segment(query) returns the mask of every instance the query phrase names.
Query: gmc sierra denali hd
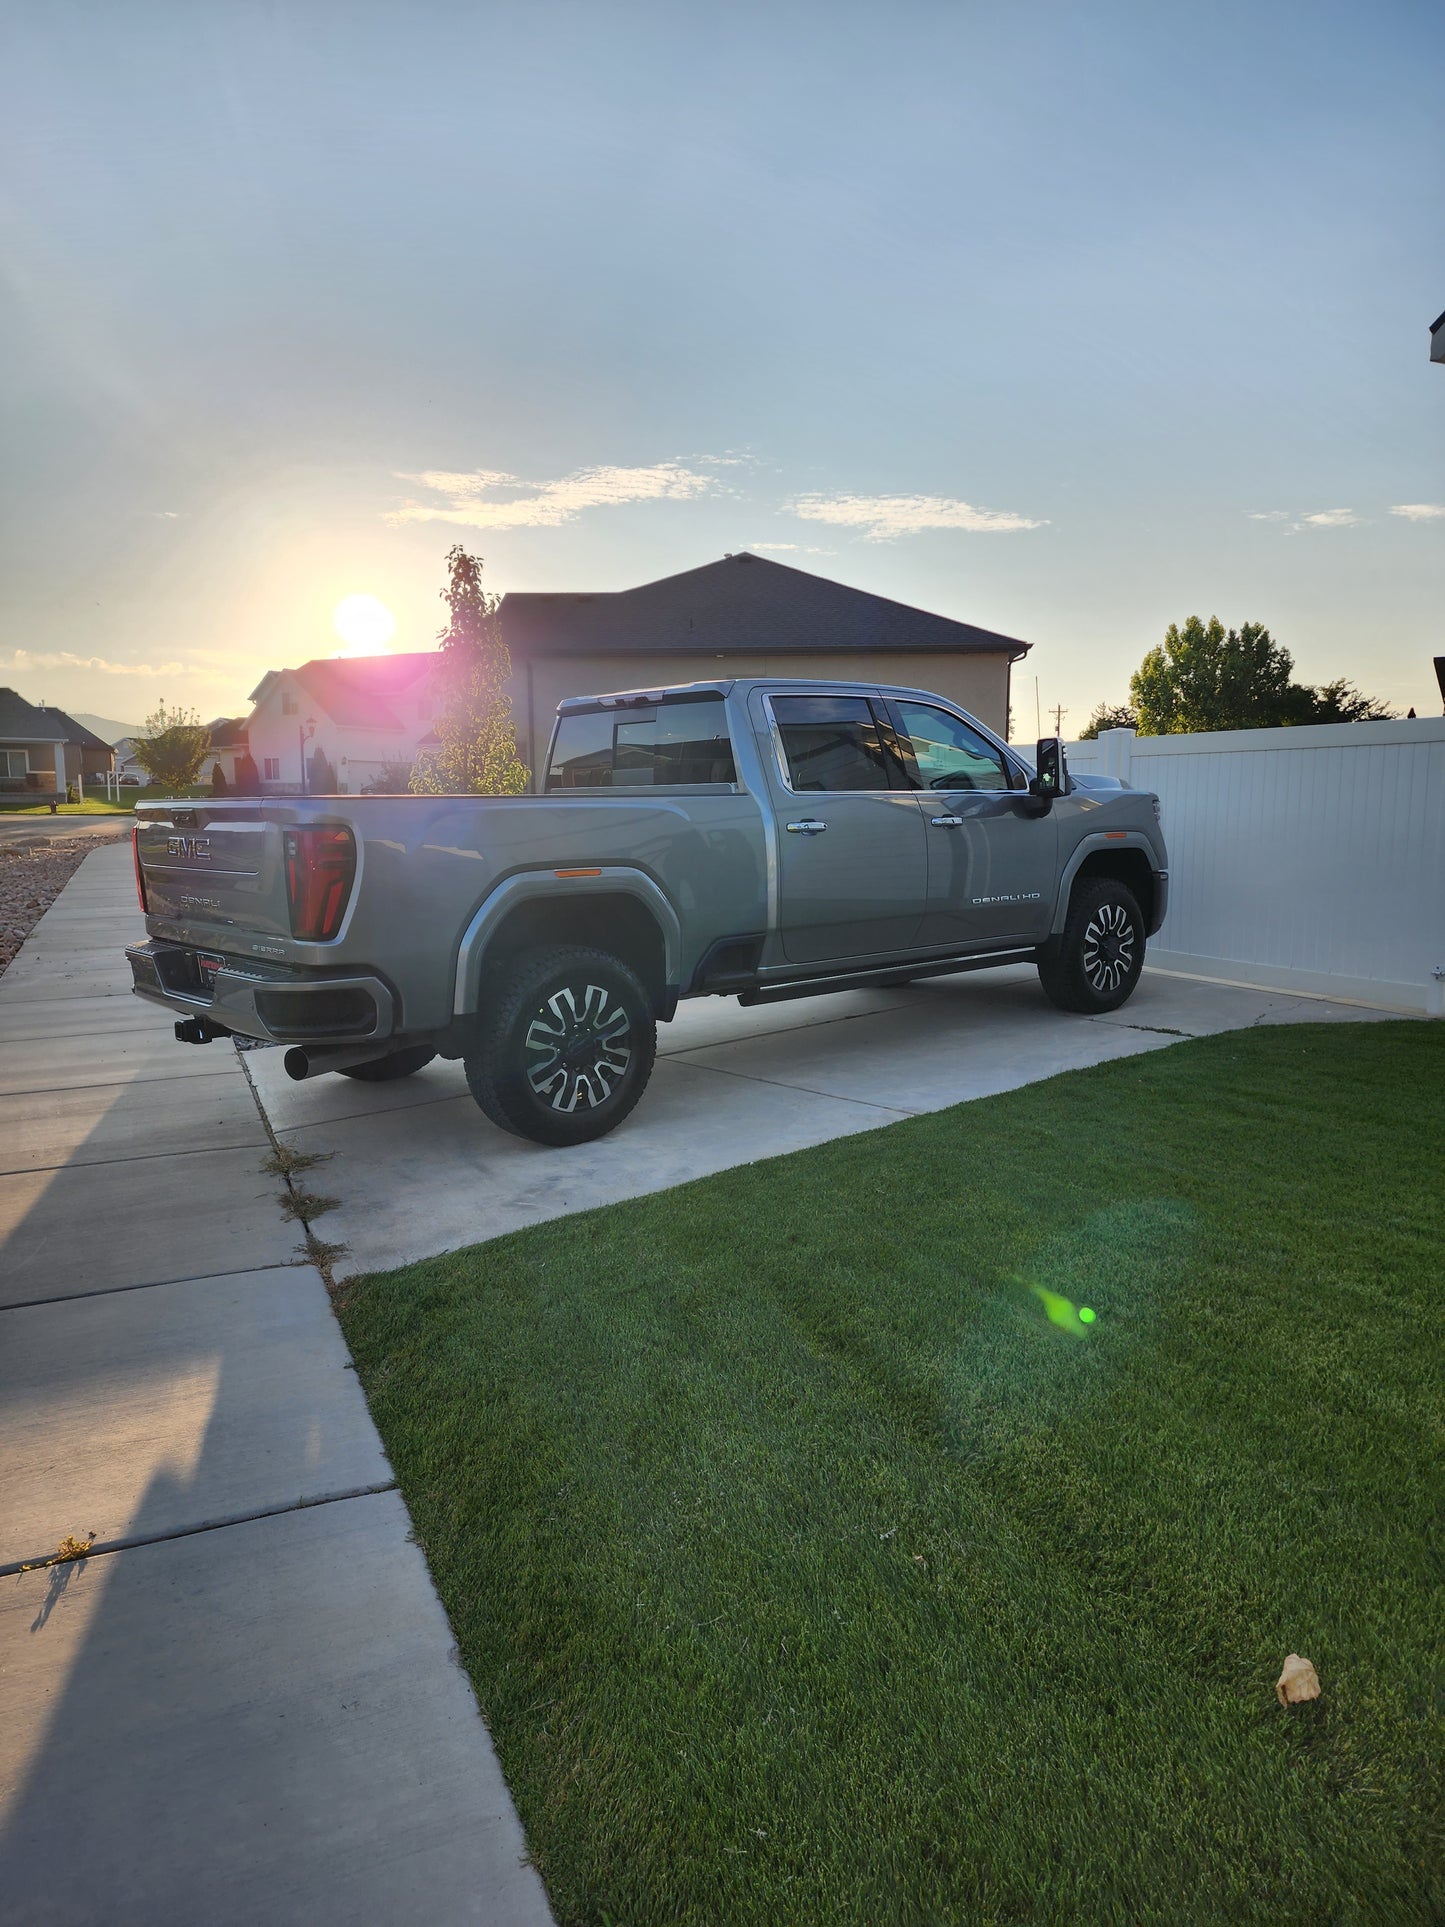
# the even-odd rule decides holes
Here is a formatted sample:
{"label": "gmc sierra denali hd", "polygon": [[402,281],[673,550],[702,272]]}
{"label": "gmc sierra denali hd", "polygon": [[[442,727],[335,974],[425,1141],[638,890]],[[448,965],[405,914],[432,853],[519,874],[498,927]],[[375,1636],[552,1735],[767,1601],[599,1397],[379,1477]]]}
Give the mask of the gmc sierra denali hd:
{"label": "gmc sierra denali hd", "polygon": [[136,993],[179,1012],[177,1037],[193,1044],[232,1035],[287,1045],[286,1069],[297,1078],[332,1070],[369,1081],[409,1076],[437,1056],[462,1059],[475,1101],[498,1126],[547,1145],[573,1144],[610,1132],[635,1106],[653,1070],[657,1021],[670,1021],[681,998],[733,994],[745,1005],[1029,960],[1054,1003],[1077,1012],[1108,1012],[1129,998],[1167,904],[1167,862],[1156,798],[1105,778],[1070,778],[1058,738],[1040,742],[1035,767],[952,703],[923,691],[868,684],[742,679],[572,699],[560,704],[539,793],[516,796],[270,796],[139,804],[134,839],[136,880],[150,940],[128,950]]}

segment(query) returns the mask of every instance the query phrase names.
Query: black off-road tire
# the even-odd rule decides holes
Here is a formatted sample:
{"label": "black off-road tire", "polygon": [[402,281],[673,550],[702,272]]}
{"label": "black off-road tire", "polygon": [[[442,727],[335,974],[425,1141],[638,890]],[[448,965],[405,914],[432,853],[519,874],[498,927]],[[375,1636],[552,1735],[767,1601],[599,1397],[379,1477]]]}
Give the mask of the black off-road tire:
{"label": "black off-road tire", "polygon": [[1146,941],[1145,924],[1136,899],[1126,884],[1110,878],[1092,878],[1074,885],[1064,932],[1039,952],[1037,965],[1043,989],[1053,1003],[1064,1010],[1097,1015],[1120,1007],[1132,995],[1142,970]]}
{"label": "black off-road tire", "polygon": [[411,1046],[370,1062],[343,1068],[339,1074],[367,1082],[388,1082],[415,1074],[432,1062],[436,1055],[434,1050],[426,1046]]}
{"label": "black off-road tire", "polygon": [[551,1147],[578,1144],[606,1135],[628,1116],[646,1089],[656,1055],[656,1022],[652,1003],[640,979],[620,958],[600,950],[578,946],[555,946],[522,952],[486,981],[474,1042],[464,1058],[468,1085],[478,1106],[491,1121],[511,1133]]}

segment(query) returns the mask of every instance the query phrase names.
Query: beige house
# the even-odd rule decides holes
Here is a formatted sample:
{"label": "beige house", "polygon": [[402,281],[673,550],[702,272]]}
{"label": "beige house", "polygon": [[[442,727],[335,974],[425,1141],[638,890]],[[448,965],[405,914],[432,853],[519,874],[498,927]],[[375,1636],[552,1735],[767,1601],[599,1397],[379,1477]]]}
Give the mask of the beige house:
{"label": "beige house", "polygon": [[[886,682],[929,689],[954,700],[1001,735],[1006,735],[1011,667],[1026,654],[1029,644],[745,553],[628,590],[597,593],[511,593],[500,601],[500,626],[511,657],[510,693],[520,755],[535,776],[545,759],[557,704],[563,697],[728,677],[758,675]],[[435,747],[434,651],[315,660],[268,674],[253,692],[254,709],[237,737],[249,747],[263,792],[295,792],[313,784],[309,758],[320,748],[343,794],[387,780]]]}
{"label": "beige house", "polygon": [[607,593],[511,593],[500,604],[502,634],[511,654],[513,707],[520,752],[534,773],[545,758],[556,705],[563,697],[736,676],[789,676],[887,682],[930,689],[957,702],[1003,737],[1007,734],[1011,666],[1027,653],[1027,643],[840,584],[750,553],[742,553],[633,589]]}

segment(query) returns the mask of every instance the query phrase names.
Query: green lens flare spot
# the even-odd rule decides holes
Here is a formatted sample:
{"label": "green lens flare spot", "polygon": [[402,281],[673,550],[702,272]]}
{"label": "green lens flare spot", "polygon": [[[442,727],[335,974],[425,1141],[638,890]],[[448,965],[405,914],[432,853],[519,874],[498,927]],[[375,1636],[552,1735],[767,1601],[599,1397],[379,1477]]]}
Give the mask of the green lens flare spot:
{"label": "green lens flare spot", "polygon": [[1081,1306],[1078,1312],[1078,1317],[1082,1323],[1089,1324],[1095,1321],[1096,1313],[1091,1307]]}

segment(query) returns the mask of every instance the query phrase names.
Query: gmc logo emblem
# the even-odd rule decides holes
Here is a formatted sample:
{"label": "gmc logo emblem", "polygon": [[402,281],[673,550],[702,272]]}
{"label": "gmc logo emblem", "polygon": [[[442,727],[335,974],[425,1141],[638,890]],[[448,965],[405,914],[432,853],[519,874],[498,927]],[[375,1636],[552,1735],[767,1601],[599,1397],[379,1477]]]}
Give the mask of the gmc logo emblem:
{"label": "gmc logo emblem", "polygon": [[167,853],[168,857],[187,859],[199,862],[209,862],[211,858],[210,838],[204,837],[170,836],[167,842]]}

